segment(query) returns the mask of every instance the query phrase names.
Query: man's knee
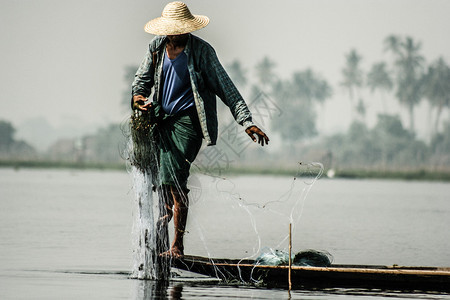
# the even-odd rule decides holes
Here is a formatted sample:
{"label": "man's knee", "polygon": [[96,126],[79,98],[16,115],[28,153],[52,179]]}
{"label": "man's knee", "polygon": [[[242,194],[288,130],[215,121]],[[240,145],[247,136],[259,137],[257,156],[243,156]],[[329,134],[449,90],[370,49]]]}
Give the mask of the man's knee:
{"label": "man's knee", "polygon": [[189,189],[180,187],[179,186],[169,185],[166,184],[161,186],[161,191],[163,199],[165,204],[168,209],[173,207],[175,203],[175,201],[178,206],[188,207],[189,203],[188,198]]}
{"label": "man's knee", "polygon": [[175,201],[177,205],[181,207],[187,207],[189,206],[188,195],[189,190],[187,188],[183,188],[179,187],[171,186],[171,194],[172,192],[174,203]]}

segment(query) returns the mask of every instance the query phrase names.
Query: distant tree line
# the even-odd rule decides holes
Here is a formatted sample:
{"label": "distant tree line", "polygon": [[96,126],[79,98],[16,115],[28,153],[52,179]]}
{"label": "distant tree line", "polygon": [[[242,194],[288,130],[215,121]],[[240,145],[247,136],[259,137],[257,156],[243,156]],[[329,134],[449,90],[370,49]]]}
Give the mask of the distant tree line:
{"label": "distant tree line", "polygon": [[15,129],[11,123],[0,119],[0,160],[5,161],[44,161],[57,163],[62,162],[77,164],[81,166],[85,164],[118,164],[123,163],[122,156],[126,146],[126,139],[119,124],[112,124],[98,130],[95,134],[74,138],[61,138],[54,143],[44,152],[40,153],[31,145],[24,141],[14,139]]}
{"label": "distant tree line", "polygon": [[15,129],[11,123],[4,120],[0,120],[0,159],[33,159],[37,157],[37,151],[30,145],[26,142],[22,140],[17,140],[15,137]]}
{"label": "distant tree line", "polygon": [[[311,69],[294,72],[288,79],[281,79],[275,72],[275,63],[266,56],[253,68],[257,79],[250,90],[260,90],[269,94],[283,109],[282,117],[272,120],[270,131],[279,133],[282,138],[289,155],[294,155],[316,159],[325,159],[328,163],[328,167],[338,166],[344,168],[378,167],[383,169],[403,167],[431,167],[435,168],[450,166],[450,120],[440,121],[444,111],[450,107],[450,68],[446,61],[441,57],[427,65],[424,57],[421,53],[422,44],[409,37],[402,37],[391,35],[384,40],[384,49],[392,58],[390,63],[382,61],[374,63],[366,74],[361,67],[362,56],[353,48],[345,56],[345,62],[341,72],[342,77],[340,85],[347,93],[352,110],[352,123],[348,131],[330,136],[323,136],[318,140],[313,138],[318,135],[318,117],[325,101],[331,97],[334,89],[325,78]],[[434,115],[433,125],[427,143],[417,139],[414,118],[414,110],[421,101],[427,101],[430,109],[429,116]],[[245,87],[250,81],[246,75],[246,71],[237,59],[227,66],[230,75],[238,86]],[[376,101],[381,95],[383,111],[378,114],[378,121],[374,128],[368,128],[365,120],[370,104],[367,100]],[[400,105],[407,111],[409,118],[408,128],[404,126],[397,114],[389,114],[388,103],[386,99],[389,94],[393,95]],[[440,132],[438,127],[442,122],[443,128]],[[369,90],[371,96],[367,97]]]}
{"label": "distant tree line", "polygon": [[360,64],[362,58],[356,50],[351,50],[346,56],[346,64],[342,71],[343,80],[341,84],[348,91],[350,100],[355,102],[355,95],[357,102],[352,105],[363,118],[368,104],[361,98],[361,89],[368,87],[372,93],[378,92],[383,95],[384,114],[388,111],[385,94],[393,92],[400,105],[405,108],[409,115],[409,131],[415,134],[414,110],[422,100],[427,101],[431,110],[435,110],[435,117],[433,131],[429,132],[430,136],[437,134],[441,116],[444,109],[448,109],[450,104],[450,68],[442,56],[427,66],[425,58],[421,53],[422,44],[411,37],[403,37],[392,35],[384,39],[384,48],[392,57],[391,65],[383,61],[374,63],[366,76],[361,69]]}
{"label": "distant tree line", "polygon": [[110,163],[117,164],[123,162],[123,154],[126,144],[126,140],[121,128],[121,124],[112,124],[98,129],[96,133],[73,139],[61,139],[54,143],[43,156],[46,160],[53,161],[62,161],[76,163],[81,165],[95,163],[106,164]]}

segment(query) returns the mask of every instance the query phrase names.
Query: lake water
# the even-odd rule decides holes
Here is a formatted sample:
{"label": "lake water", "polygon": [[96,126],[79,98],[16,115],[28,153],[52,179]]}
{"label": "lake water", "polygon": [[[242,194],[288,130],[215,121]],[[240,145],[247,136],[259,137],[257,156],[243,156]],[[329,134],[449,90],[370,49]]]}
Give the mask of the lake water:
{"label": "lake water", "polygon": [[[256,257],[264,247],[287,249],[288,223],[293,222],[293,251],[308,249],[326,250],[332,254],[336,264],[362,264],[424,266],[450,266],[450,183],[403,181],[321,179],[311,185],[312,180],[288,177],[250,176],[222,178],[194,175],[191,182],[191,205],[185,245],[186,254],[231,258]],[[183,273],[165,286],[159,286],[154,282],[129,279],[128,275],[131,270],[131,231],[133,194],[131,178],[126,172],[102,171],[5,169],[0,169],[0,299],[196,299],[201,298],[288,299],[288,291],[280,289],[267,289],[248,286],[225,286]],[[291,292],[291,299],[378,299],[382,297],[421,299],[450,299],[448,294],[429,294],[357,289],[328,289],[324,290],[296,290]]]}

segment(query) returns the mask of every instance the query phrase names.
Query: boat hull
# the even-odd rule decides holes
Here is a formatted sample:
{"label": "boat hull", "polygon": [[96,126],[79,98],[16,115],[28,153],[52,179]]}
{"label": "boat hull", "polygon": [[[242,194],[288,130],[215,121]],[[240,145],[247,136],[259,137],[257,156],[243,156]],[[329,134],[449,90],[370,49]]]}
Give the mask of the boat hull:
{"label": "boat hull", "polygon": [[[307,267],[291,266],[291,275],[292,288],[318,288],[341,287],[356,287],[374,289],[437,291],[443,291],[450,292],[450,268],[424,267],[373,266],[351,265],[333,265],[329,267]],[[263,284],[269,287],[288,287],[289,266],[269,266],[255,265],[253,260],[210,259],[196,256],[186,256],[181,259],[176,259],[172,262],[174,267],[185,270],[217,278],[229,283],[238,282],[242,283]]]}

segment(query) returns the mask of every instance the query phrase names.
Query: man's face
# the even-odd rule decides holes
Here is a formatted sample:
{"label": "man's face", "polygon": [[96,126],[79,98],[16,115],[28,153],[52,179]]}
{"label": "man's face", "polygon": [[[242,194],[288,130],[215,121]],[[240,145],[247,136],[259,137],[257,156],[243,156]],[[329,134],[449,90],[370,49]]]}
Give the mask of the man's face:
{"label": "man's face", "polygon": [[167,36],[170,42],[175,45],[179,45],[185,43],[187,41],[188,37],[189,34],[187,32],[186,34],[174,35],[169,35]]}

